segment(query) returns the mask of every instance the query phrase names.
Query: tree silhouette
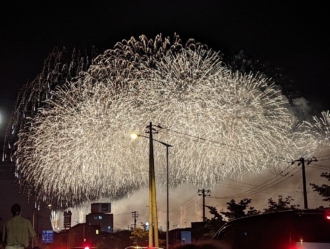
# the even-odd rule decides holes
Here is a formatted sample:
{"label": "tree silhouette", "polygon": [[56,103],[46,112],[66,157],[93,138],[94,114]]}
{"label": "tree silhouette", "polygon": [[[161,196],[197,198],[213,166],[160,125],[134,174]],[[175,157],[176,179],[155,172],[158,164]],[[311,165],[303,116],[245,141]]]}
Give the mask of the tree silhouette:
{"label": "tree silhouette", "polygon": [[[251,199],[249,199],[245,198],[238,203],[233,199],[229,202],[225,203],[227,204],[227,210],[228,208],[229,212],[221,212],[228,220],[228,221],[239,218],[251,215],[260,213],[260,211],[255,210],[254,207],[250,207],[249,206],[250,202],[251,204]],[[249,209],[246,213],[245,210],[249,207]]]}
{"label": "tree silhouette", "polygon": [[280,211],[287,210],[295,210],[299,208],[299,205],[291,205],[291,202],[295,200],[293,198],[289,196],[284,199],[283,198],[280,194],[278,197],[278,201],[277,202],[272,199],[273,198],[268,199],[268,208],[266,209],[264,209],[264,213],[268,213]]}
{"label": "tree silhouette", "polygon": [[148,234],[149,236],[148,231],[145,230],[141,228],[136,228],[131,232],[131,236],[129,237],[133,242],[134,240],[133,245],[138,246],[148,246],[148,241],[149,239]]}
{"label": "tree silhouette", "polygon": [[214,235],[220,227],[226,223],[223,218],[223,216],[219,213],[215,207],[209,206],[205,206],[209,209],[210,215],[211,213],[214,217],[211,218],[206,220],[206,223],[204,227],[210,231],[203,236],[212,238]]}
{"label": "tree silhouette", "polygon": [[[323,201],[329,201],[330,203],[330,186],[325,184],[322,184],[321,186],[311,183],[310,185],[312,186],[313,190],[313,191],[318,192],[319,195],[323,197],[324,197]],[[330,174],[329,172],[325,172],[320,175],[320,176],[326,178],[329,182],[330,180]]]}
{"label": "tree silhouette", "polygon": [[[133,243],[134,246],[148,246],[149,237],[149,233],[146,229],[146,225],[141,222],[141,224],[142,228],[136,228],[131,232],[131,236],[129,237]],[[159,244],[160,246],[164,246],[166,241],[163,239],[161,239],[159,238]],[[158,231],[160,232],[159,237],[160,237],[164,237],[162,236],[166,233]]]}

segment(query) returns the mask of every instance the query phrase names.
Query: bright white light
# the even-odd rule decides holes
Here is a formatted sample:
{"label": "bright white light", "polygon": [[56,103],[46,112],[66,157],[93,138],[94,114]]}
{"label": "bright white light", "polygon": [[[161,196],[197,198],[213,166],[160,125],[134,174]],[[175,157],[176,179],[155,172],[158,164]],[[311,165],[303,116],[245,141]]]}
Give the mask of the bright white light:
{"label": "bright white light", "polygon": [[[145,126],[151,121],[168,129],[160,131],[154,138],[172,145],[169,178],[172,186],[189,183],[199,186],[214,185],[226,177],[240,177],[246,173],[253,173],[257,174],[274,167],[280,170],[288,167],[288,161],[311,154],[319,147],[320,143],[305,130],[299,130],[295,118],[288,110],[288,102],[278,89],[266,78],[260,75],[244,75],[237,73],[232,73],[224,66],[218,53],[190,41],[185,48],[178,40],[169,47],[169,40],[162,41],[158,36],[155,41],[149,41],[142,37],[140,41],[133,39],[124,44],[119,43],[114,50],[109,50],[95,59],[93,64],[88,71],[64,87],[60,87],[53,91],[52,98],[46,99],[46,105],[34,116],[20,133],[15,155],[17,170],[20,174],[20,184],[29,187],[31,196],[37,194],[40,200],[45,196],[52,201],[65,205],[105,196],[117,198],[148,184],[148,143],[144,138],[133,142],[129,139],[128,135],[132,129],[143,135]],[[166,183],[166,157],[163,146],[155,143],[155,165],[157,184]]]}
{"label": "bright white light", "polygon": [[131,136],[132,139],[135,139],[139,136],[135,133],[132,133]]}

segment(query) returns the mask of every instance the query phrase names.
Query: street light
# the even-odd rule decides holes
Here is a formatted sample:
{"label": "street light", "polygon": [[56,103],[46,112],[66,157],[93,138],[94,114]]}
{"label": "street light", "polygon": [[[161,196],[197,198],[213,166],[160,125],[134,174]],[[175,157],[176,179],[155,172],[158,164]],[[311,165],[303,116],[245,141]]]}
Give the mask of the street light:
{"label": "street light", "polygon": [[[166,193],[167,197],[166,200],[167,206],[166,215],[167,213],[166,220],[166,249],[170,248],[169,247],[169,161],[168,157],[169,153],[169,147],[173,147],[172,145],[165,143],[156,139],[153,139],[152,136],[152,123],[150,123],[150,136],[148,137],[140,134],[134,133],[131,134],[131,138],[134,139],[141,137],[149,138],[151,140],[150,143],[152,146],[152,141],[155,141],[165,146],[166,146]],[[149,228],[149,246],[153,246],[151,245],[150,244],[150,226]],[[151,145],[150,149],[152,150],[152,160],[153,158],[153,148]],[[150,191],[151,186],[149,185],[149,191]],[[150,177],[150,171],[149,173],[149,177]],[[149,179],[149,183],[150,185],[150,179]],[[158,226],[157,228],[157,233],[158,231]],[[155,214],[156,216],[157,218],[157,214]],[[150,154],[151,156],[151,151]],[[150,204],[150,199],[149,202]],[[150,206],[149,209],[151,208]],[[157,243],[158,245],[158,240]]]}

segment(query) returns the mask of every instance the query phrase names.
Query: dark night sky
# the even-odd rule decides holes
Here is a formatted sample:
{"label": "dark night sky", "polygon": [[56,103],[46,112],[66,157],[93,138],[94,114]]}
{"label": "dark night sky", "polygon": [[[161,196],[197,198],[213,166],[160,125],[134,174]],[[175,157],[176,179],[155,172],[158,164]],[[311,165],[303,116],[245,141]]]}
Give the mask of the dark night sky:
{"label": "dark night sky", "polygon": [[[90,49],[92,45],[102,48],[112,48],[117,41],[144,34],[151,38],[160,33],[171,36],[176,32],[186,41],[190,37],[208,45],[215,50],[220,50],[227,55],[237,53],[240,49],[244,49],[254,56],[261,58],[270,63],[275,67],[281,67],[287,75],[297,82],[304,96],[314,102],[319,101],[323,108],[330,108],[330,101],[327,97],[330,66],[329,59],[329,17],[326,5],[308,2],[304,4],[298,1],[156,1],[64,1],[60,0],[34,1],[4,1],[0,2],[0,43],[1,47],[0,66],[0,109],[8,114],[12,109],[17,93],[21,86],[29,80],[33,80],[40,71],[44,60],[55,46],[61,47],[65,46],[70,49],[74,47]],[[5,115],[3,122],[7,122],[9,116]]]}
{"label": "dark night sky", "polygon": [[18,91],[23,84],[34,79],[42,68],[43,62],[55,46],[72,48],[76,47],[89,49],[93,45],[100,48],[112,48],[117,41],[144,34],[151,38],[161,33],[165,36],[173,36],[174,32],[178,33],[184,41],[191,38],[206,44],[215,50],[220,50],[227,55],[232,55],[242,49],[257,57],[264,59],[273,66],[282,68],[285,73],[296,82],[304,97],[309,101],[311,106],[316,108],[320,111],[330,109],[330,97],[328,99],[330,71],[329,55],[330,50],[329,29],[329,10],[326,6],[324,1],[311,1],[303,3],[303,1],[223,1],[195,0],[191,1],[179,0],[148,0],[116,1],[112,0],[76,1],[65,0],[25,1],[1,0],[0,6],[0,150],[2,146],[2,140]]}

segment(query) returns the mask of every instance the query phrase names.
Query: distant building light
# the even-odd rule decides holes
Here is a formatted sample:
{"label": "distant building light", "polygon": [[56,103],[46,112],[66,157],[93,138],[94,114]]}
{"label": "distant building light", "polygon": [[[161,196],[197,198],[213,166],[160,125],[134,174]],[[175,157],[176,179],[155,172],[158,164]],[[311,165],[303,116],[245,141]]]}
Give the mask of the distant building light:
{"label": "distant building light", "polygon": [[99,234],[99,230],[98,229],[95,231],[97,233],[95,234]]}

